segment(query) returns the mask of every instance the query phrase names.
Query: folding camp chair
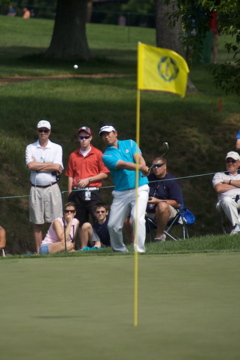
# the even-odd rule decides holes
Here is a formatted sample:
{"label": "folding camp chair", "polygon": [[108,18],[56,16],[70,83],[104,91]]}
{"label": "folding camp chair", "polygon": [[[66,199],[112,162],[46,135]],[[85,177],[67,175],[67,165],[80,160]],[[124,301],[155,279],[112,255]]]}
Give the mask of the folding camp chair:
{"label": "folding camp chair", "polygon": [[[226,216],[224,212],[222,210],[218,212],[220,213],[220,215],[222,231],[223,234],[230,234],[232,227],[232,226],[229,220]],[[239,214],[238,218],[240,222],[240,211],[238,211],[238,216]]]}
{"label": "folding camp chair", "polygon": [[[176,241],[181,239],[185,239],[189,238],[188,230],[187,228],[187,224],[182,214],[181,210],[177,210],[177,213],[175,217],[169,221],[165,230],[164,229],[164,234],[169,237],[173,240]],[[145,220],[146,218],[146,222],[147,232],[149,232],[151,241],[154,241],[155,237],[154,233],[157,228],[157,224],[155,220],[147,215],[146,214]],[[177,235],[172,232],[172,227],[173,229],[174,225],[178,225],[182,227],[182,237],[177,236]]]}

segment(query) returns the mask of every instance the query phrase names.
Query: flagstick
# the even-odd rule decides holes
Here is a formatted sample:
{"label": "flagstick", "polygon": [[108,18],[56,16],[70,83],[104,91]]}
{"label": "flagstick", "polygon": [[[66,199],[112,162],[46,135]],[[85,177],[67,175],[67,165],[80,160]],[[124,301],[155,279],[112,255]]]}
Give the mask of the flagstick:
{"label": "flagstick", "polygon": [[[135,220],[136,218],[135,225],[134,248],[134,301],[134,326],[138,326],[138,196],[139,174],[139,170],[137,170],[136,173],[136,186],[135,191],[136,189],[136,209]],[[137,106],[136,127],[136,141],[139,147],[140,143],[140,90],[137,90]],[[137,156],[137,166],[139,163],[139,159]]]}

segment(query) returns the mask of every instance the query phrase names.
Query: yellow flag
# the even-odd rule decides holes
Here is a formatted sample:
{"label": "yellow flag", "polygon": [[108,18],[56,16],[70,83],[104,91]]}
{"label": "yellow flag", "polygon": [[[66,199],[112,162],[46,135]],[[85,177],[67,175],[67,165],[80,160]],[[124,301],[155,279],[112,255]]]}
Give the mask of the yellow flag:
{"label": "yellow flag", "polygon": [[185,60],[178,54],[171,50],[154,47],[140,43],[138,45],[138,90],[143,90],[164,91],[178,94],[183,97],[185,96],[187,81],[187,76],[189,69]]}

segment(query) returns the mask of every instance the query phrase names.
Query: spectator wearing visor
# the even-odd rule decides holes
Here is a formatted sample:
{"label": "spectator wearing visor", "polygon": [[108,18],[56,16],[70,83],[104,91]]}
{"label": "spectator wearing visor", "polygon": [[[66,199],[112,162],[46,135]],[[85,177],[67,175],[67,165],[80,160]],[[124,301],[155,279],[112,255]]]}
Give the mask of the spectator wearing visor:
{"label": "spectator wearing visor", "polygon": [[230,234],[232,235],[240,233],[240,225],[239,216],[238,212],[240,208],[240,176],[239,172],[240,160],[239,153],[232,151],[227,153],[225,160],[226,160],[226,172],[220,172],[215,174],[212,181],[214,188],[218,195],[218,201],[216,207],[218,211],[222,211],[230,221],[233,227]]}
{"label": "spectator wearing visor", "polygon": [[76,206],[76,217],[80,223],[80,240],[81,238],[81,227],[85,222],[89,222],[89,214],[95,222],[96,221],[94,210],[96,203],[102,202],[102,200],[99,189],[102,185],[102,180],[107,178],[109,171],[104,165],[102,159],[102,152],[96,148],[91,144],[92,138],[92,132],[90,128],[86,126],[81,126],[78,131],[79,148],[71,153],[69,159],[66,174],[68,178],[68,195],[69,193],[68,201],[74,202]]}

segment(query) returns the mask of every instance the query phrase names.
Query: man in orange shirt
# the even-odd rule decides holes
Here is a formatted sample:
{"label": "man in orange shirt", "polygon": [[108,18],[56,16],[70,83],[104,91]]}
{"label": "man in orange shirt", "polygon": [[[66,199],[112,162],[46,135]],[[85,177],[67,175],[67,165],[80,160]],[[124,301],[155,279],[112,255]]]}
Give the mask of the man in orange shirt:
{"label": "man in orange shirt", "polygon": [[[95,204],[102,201],[99,189],[102,185],[102,180],[107,178],[109,171],[104,165],[102,159],[102,152],[91,145],[92,136],[92,132],[90,128],[86,126],[84,126],[78,129],[78,136],[80,147],[70,154],[66,174],[68,177],[68,195],[69,193],[68,201],[75,202],[77,211],[76,217],[80,222],[80,228],[84,223],[89,221],[89,213],[94,221],[95,219],[94,208]],[[81,236],[81,230],[80,232],[80,238]]]}

